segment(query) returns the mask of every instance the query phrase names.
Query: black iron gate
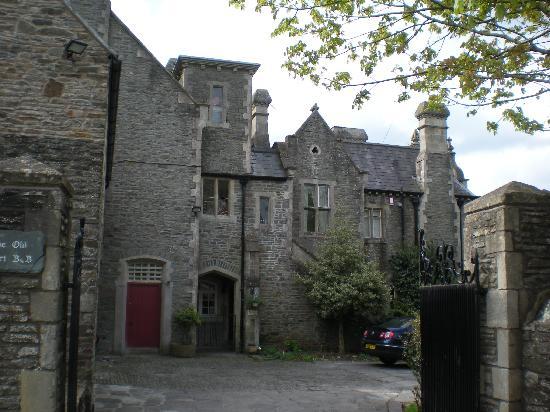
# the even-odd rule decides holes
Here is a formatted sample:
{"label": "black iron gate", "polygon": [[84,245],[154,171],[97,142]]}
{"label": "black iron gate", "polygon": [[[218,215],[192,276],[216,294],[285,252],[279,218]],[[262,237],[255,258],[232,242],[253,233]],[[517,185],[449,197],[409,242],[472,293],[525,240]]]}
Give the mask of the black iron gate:
{"label": "black iron gate", "polygon": [[69,412],[77,412],[77,391],[78,369],[78,349],[79,333],[80,301],[81,273],[82,265],[82,253],[84,234],[85,219],[83,217],[80,221],[80,227],[76,237],[74,250],[73,273],[72,282],[67,283],[67,287],[72,289],[71,298],[69,337],[68,350],[69,352],[67,370],[67,387],[66,410]]}
{"label": "black iron gate", "polygon": [[454,250],[452,246],[443,244],[435,250],[436,258],[429,259],[423,230],[420,234],[420,272],[422,285],[421,290],[421,339],[422,363],[421,378],[422,412],[479,412],[480,373],[479,320],[479,264],[477,254],[471,259],[475,269],[473,273],[457,268],[454,258]]}

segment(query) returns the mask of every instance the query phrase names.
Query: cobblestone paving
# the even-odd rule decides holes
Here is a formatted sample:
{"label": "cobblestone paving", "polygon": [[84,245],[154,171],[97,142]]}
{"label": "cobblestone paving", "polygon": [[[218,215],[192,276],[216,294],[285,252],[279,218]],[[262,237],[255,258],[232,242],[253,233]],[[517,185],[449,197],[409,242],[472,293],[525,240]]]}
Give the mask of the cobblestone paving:
{"label": "cobblestone paving", "polygon": [[336,411],[340,412],[351,411],[401,411],[400,401],[410,400],[412,396],[410,391],[415,384],[413,375],[404,365],[386,366],[376,362],[356,361],[326,361],[304,362],[256,360],[245,355],[231,354],[201,354],[194,358],[186,359],[161,356],[154,354],[133,354],[122,357],[98,357],[96,365],[96,412],[121,411],[129,412],[138,411],[263,411]]}

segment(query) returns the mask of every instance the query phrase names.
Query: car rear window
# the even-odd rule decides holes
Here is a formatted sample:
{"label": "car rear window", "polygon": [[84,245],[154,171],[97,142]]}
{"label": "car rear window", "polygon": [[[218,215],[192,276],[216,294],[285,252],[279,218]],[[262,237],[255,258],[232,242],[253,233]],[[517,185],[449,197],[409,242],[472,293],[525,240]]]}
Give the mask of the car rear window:
{"label": "car rear window", "polygon": [[387,321],[380,325],[380,327],[385,328],[402,328],[410,326],[412,319],[408,318],[395,318]]}

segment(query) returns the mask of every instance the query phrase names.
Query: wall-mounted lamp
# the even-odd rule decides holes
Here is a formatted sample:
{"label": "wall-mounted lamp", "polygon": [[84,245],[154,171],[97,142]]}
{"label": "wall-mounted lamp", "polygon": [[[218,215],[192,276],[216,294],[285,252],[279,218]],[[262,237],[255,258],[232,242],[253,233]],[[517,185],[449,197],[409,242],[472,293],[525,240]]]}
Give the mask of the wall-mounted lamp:
{"label": "wall-mounted lamp", "polygon": [[192,211],[195,216],[196,216],[200,213],[202,209],[201,210],[201,206],[196,205],[192,207]]}
{"label": "wall-mounted lamp", "polygon": [[84,52],[88,45],[88,44],[83,42],[79,40],[71,40],[65,45],[64,52],[64,57],[68,59],[69,60],[74,61],[74,55],[80,55]]}

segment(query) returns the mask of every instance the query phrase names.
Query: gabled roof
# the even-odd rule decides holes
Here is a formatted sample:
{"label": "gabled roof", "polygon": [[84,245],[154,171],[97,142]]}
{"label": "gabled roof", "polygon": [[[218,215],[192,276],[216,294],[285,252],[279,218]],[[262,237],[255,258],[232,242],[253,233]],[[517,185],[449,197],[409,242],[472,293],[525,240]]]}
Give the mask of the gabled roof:
{"label": "gabled roof", "polygon": [[287,176],[280,159],[278,151],[273,150],[268,150],[264,151],[251,151],[251,161],[252,175],[260,177],[265,177],[286,178]]}
{"label": "gabled roof", "polygon": [[371,143],[342,143],[343,147],[358,169],[362,172],[367,173],[367,182],[365,190],[393,191],[397,192],[400,191],[418,193],[422,191],[416,180],[416,159],[420,150],[410,147]]}
{"label": "gabled roof", "polygon": [[319,112],[317,108],[313,109],[312,107],[312,112],[304,122],[295,133],[294,135],[297,136],[301,135],[303,132],[309,128],[320,128],[325,129],[326,133],[330,136],[335,137],[333,132]]}

